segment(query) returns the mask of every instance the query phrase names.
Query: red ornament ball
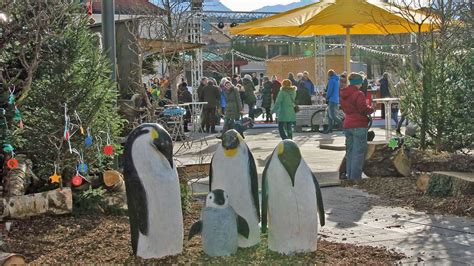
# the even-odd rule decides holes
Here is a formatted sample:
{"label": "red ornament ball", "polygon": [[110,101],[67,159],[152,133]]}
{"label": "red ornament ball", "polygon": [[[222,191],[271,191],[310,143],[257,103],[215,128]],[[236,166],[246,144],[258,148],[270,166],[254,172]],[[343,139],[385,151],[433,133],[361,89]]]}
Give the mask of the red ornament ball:
{"label": "red ornament ball", "polygon": [[7,163],[7,167],[10,169],[14,169],[18,167],[18,162],[16,158],[12,158],[8,160]]}
{"label": "red ornament ball", "polygon": [[77,187],[81,185],[82,185],[83,181],[83,178],[81,176],[77,175],[76,175],[72,177],[71,182],[73,186]]}
{"label": "red ornament ball", "polygon": [[106,145],[103,149],[104,154],[108,156],[109,156],[113,155],[114,149],[113,151],[113,146],[111,145]]}

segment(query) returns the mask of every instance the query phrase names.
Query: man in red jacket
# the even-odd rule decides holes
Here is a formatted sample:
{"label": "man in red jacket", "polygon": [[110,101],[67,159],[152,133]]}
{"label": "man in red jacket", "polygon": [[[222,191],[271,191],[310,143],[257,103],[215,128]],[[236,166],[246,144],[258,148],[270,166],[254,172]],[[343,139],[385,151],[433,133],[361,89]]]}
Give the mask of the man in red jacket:
{"label": "man in red jacket", "polygon": [[346,174],[348,179],[353,180],[361,180],[362,174],[363,166],[367,149],[368,116],[375,111],[366,101],[366,98],[363,92],[359,90],[361,88],[363,81],[363,76],[357,73],[351,73],[349,77],[349,86],[341,91],[341,102],[340,100],[341,107],[345,114],[344,125],[343,125],[346,138]]}

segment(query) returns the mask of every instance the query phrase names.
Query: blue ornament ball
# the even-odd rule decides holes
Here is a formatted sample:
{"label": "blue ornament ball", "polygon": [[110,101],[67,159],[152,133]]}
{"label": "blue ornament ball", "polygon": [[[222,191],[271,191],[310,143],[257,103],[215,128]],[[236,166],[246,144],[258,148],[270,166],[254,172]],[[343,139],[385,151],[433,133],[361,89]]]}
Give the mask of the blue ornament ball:
{"label": "blue ornament ball", "polygon": [[93,140],[91,136],[87,136],[85,139],[85,146],[88,147],[92,146],[93,142]]}
{"label": "blue ornament ball", "polygon": [[88,169],[88,168],[87,164],[83,163],[81,163],[77,165],[77,169],[80,173],[84,174],[87,173]]}

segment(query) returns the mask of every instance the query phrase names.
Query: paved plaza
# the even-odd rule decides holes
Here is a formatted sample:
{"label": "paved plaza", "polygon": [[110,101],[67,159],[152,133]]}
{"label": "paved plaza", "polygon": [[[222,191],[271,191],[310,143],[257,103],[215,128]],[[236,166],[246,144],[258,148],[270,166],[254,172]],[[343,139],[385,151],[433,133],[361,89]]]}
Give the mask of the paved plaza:
{"label": "paved plaza", "polygon": [[[404,263],[450,264],[471,264],[474,260],[474,219],[456,217],[448,215],[430,215],[407,208],[384,206],[377,196],[370,195],[358,189],[339,187],[338,168],[344,156],[344,151],[320,149],[319,144],[331,144],[337,147],[344,145],[344,137],[341,131],[326,135],[318,133],[307,132],[295,134],[294,140],[299,144],[304,158],[315,174],[321,184],[326,213],[326,224],[320,231],[321,237],[327,240],[374,246],[381,246],[401,252],[409,256]],[[280,140],[277,129],[271,127],[251,129],[246,132],[246,142],[254,154],[259,175],[261,176],[267,158]],[[195,141],[192,147],[179,152],[178,159],[181,164],[188,164],[205,163],[210,162],[211,157],[219,142],[215,135],[207,136],[206,141]],[[206,177],[193,184],[193,192],[198,193],[207,192],[208,186]],[[376,140],[384,140],[384,130],[375,127]],[[177,144],[175,149],[180,148]]]}

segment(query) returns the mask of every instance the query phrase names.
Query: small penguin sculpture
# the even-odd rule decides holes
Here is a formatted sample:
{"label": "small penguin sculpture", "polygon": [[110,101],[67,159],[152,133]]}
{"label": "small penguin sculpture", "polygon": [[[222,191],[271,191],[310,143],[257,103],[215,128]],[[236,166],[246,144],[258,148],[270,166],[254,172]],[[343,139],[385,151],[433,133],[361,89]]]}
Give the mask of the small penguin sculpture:
{"label": "small penguin sculpture", "polygon": [[237,252],[238,244],[238,234],[242,235],[243,237],[248,238],[249,234],[249,226],[245,219],[238,215],[229,204],[229,195],[223,190],[217,189],[212,191],[207,195],[205,207],[202,212],[201,220],[193,224],[190,230],[188,241],[196,234],[201,233],[202,237],[203,249],[206,254],[212,257],[221,256],[228,256]]}

